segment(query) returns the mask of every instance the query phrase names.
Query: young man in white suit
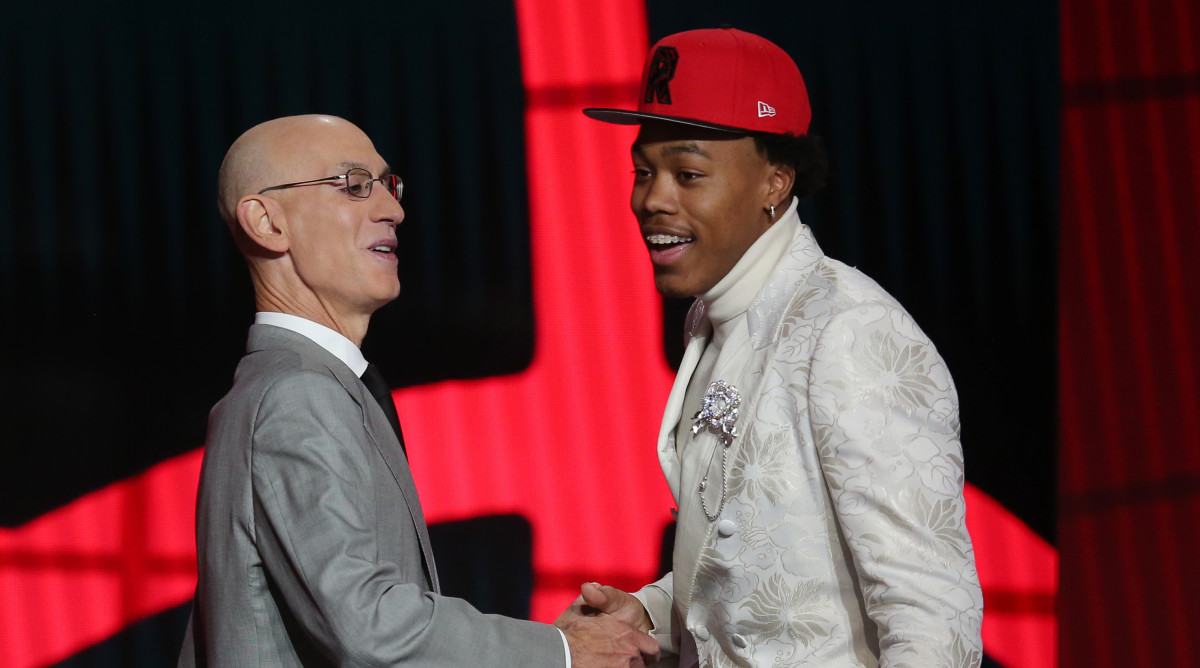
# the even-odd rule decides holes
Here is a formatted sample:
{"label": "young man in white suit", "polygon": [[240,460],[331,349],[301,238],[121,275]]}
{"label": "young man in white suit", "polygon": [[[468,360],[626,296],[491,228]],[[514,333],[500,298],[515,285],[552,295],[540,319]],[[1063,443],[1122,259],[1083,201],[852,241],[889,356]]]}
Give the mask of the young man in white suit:
{"label": "young man in white suit", "polygon": [[219,175],[219,208],[249,266],[258,312],[231,390],[212,410],[197,505],[198,587],[179,665],[246,666],[616,666],[641,665],[641,653],[657,655],[654,639],[616,619],[565,612],[555,626],[479,613],[464,601],[440,595],[429,538],[387,387],[359,350],[373,312],[399,296],[395,228],[403,220],[402,185],[364,133],[348,121],[328,116],[299,116],[273,120],[248,130],[229,150]]}
{"label": "young man in white suit", "polygon": [[633,149],[634,181],[631,204],[652,261],[656,286],[664,295],[696,298],[687,320],[687,348],[665,411],[658,446],[659,459],[679,509],[672,573],[632,595],[604,586],[609,610],[657,637],[664,655],[684,666],[979,666],[982,599],[965,519],[956,391],[944,361],[901,305],[864,274],[824,255],[796,212],[797,200],[820,186],[826,169],[820,146],[806,135],[811,114],[803,81],[793,60],[769,40],[730,28],[688,31],[665,38],[650,49],[637,110],[586,109],[586,115],[609,122],[642,125]]}

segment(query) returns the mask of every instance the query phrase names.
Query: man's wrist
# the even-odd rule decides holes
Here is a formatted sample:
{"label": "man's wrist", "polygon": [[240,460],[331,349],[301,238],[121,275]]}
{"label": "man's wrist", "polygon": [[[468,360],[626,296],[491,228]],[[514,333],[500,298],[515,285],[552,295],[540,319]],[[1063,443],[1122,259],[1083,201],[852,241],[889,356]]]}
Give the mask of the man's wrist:
{"label": "man's wrist", "polygon": [[565,668],[571,668],[572,659],[569,644],[564,632],[556,627],[554,628],[558,631],[562,640],[565,657]]}

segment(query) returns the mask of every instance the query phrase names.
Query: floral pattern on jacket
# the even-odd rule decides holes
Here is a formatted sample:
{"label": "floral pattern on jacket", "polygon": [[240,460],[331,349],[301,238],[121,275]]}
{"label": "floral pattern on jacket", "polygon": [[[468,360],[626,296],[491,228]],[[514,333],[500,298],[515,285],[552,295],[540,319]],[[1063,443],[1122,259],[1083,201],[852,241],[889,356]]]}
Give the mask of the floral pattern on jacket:
{"label": "floral pattern on jacket", "polygon": [[[672,629],[655,629],[663,647],[703,666],[808,666],[971,667],[980,665],[982,598],[966,524],[956,391],[944,361],[904,308],[866,275],[822,254],[807,227],[800,225],[791,245],[751,307],[748,322],[755,351],[751,362],[763,374],[758,389],[745,405],[744,433],[730,448],[728,470],[728,500],[718,522],[680,515],[679,522],[708,522],[700,552],[693,583],[673,582],[670,575],[638,594],[656,620],[672,618]],[[660,460],[676,498],[695,488],[695,481],[681,480],[673,440],[659,443]],[[687,611],[661,609],[674,589],[691,585]],[[703,303],[697,301],[689,318],[689,336],[702,320]],[[714,528],[728,519],[736,529],[725,537]]]}

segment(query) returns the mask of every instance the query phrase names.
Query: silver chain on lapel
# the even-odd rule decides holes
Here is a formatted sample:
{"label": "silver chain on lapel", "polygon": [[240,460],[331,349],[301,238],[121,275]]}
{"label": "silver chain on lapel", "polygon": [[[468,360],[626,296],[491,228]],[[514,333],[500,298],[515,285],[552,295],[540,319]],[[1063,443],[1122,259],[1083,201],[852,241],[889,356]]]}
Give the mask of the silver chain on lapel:
{"label": "silver chain on lapel", "polygon": [[702,401],[701,408],[691,417],[694,421],[691,430],[694,436],[705,429],[717,435],[721,442],[721,493],[719,505],[715,513],[710,513],[704,496],[708,482],[708,474],[704,476],[699,484],[698,489],[702,510],[709,521],[715,521],[720,515],[726,502],[727,486],[726,460],[729,447],[739,434],[736,425],[741,398],[737,387],[719,379],[710,384]]}

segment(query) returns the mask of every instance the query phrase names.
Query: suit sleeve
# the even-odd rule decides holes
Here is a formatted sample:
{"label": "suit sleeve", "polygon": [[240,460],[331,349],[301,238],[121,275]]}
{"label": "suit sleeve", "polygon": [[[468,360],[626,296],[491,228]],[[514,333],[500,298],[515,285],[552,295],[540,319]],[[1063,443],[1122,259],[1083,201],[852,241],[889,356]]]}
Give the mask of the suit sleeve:
{"label": "suit sleeve", "polygon": [[982,658],[981,627],[982,598],[965,519],[963,462],[959,434],[957,393],[944,362],[908,314],[894,304],[865,303],[835,315],[820,335],[809,374],[809,414],[823,474],[862,589],[868,615],[877,627],[882,667],[978,666]]}
{"label": "suit sleeve", "polygon": [[370,451],[374,447],[364,429],[361,409],[332,377],[314,372],[299,372],[283,377],[264,393],[253,427],[252,476],[256,540],[267,574],[308,639],[338,665],[368,666],[400,664],[418,666],[473,665],[522,665],[560,668],[565,664],[561,636],[552,626],[480,613],[463,601],[424,591],[422,584],[406,581],[397,565],[379,558]]}

